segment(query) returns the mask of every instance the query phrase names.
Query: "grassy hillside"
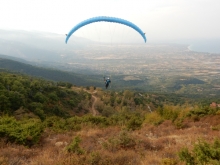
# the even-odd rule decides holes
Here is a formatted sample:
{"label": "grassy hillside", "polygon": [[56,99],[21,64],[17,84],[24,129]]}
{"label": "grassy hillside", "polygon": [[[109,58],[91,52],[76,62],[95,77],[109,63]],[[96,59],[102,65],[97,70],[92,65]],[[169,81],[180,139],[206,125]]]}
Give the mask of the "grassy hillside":
{"label": "grassy hillside", "polygon": [[49,81],[20,74],[0,72],[0,146],[1,150],[0,155],[0,164],[40,164],[44,164],[48,165],[52,164],[101,165],[107,165],[116,164],[120,165],[135,164],[175,165],[192,164],[219,164],[220,144],[220,109],[209,107],[210,102],[202,106],[195,103],[190,105],[181,98],[176,99],[174,95],[167,95],[135,92],[127,90],[121,91],[108,91],[92,87],[85,88],[74,86],[70,83]]}

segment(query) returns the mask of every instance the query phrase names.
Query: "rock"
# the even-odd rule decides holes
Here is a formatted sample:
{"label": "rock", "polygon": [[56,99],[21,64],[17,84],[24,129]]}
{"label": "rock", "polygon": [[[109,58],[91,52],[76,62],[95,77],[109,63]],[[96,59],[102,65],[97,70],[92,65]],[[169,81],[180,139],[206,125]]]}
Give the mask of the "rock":
{"label": "rock", "polygon": [[67,142],[57,142],[56,141],[55,146],[59,147],[62,146],[67,146]]}

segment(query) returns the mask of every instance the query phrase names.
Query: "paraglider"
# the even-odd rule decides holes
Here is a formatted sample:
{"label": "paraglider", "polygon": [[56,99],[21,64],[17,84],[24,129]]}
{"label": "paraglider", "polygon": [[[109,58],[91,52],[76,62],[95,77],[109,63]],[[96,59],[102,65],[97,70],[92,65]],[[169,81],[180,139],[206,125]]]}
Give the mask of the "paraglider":
{"label": "paraglider", "polygon": [[147,39],[146,38],[145,34],[138,26],[131,22],[120,18],[104,16],[100,16],[96,17],[90,18],[79,23],[71,29],[69,33],[67,35],[66,33],[66,38],[65,42],[67,43],[71,35],[80,28],[91,23],[98,22],[109,22],[122,24],[132,28],[135,30],[141,35],[145,42],[146,42]]}
{"label": "paraglider", "polygon": [[[113,17],[103,16],[99,16],[97,17],[93,17],[85,20],[79,23],[72,28],[69,32],[69,33],[66,34],[66,40],[65,38],[66,45],[68,41],[72,34],[76,32],[77,30],[86,25],[97,22],[105,22],[116,23],[124,25],[129,27],[133,29],[140,34],[142,38],[143,38],[145,43],[146,43],[147,40],[145,34],[138,26],[131,22],[127,20],[119,18]],[[110,78],[105,79],[105,77],[104,76],[105,86],[106,90],[109,86],[111,82]]]}
{"label": "paraglider", "polygon": [[104,76],[104,78],[105,84],[106,90],[111,82],[110,78],[105,79],[105,78]]}

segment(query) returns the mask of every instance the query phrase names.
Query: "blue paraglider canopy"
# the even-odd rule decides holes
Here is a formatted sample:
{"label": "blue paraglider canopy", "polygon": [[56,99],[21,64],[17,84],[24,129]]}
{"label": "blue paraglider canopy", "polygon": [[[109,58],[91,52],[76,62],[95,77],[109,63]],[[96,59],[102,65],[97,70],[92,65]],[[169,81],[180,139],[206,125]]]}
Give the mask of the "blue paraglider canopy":
{"label": "blue paraglider canopy", "polygon": [[79,23],[71,29],[69,33],[67,34],[66,35],[66,40],[65,42],[67,43],[71,35],[80,28],[88,24],[96,22],[103,22],[101,21],[108,22],[119,23],[130,27],[137,31],[142,37],[146,43],[146,39],[147,41],[145,34],[138,26],[131,22],[120,18],[112,17],[103,16],[100,16],[96,17],[90,18]]}

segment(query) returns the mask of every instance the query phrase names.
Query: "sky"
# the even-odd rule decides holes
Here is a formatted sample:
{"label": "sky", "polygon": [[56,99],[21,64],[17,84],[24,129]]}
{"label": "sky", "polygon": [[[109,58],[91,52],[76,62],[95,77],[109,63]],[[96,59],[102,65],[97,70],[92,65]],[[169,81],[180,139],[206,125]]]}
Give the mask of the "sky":
{"label": "sky", "polygon": [[[110,16],[122,18],[131,21],[142,29],[146,33],[147,41],[172,41],[184,39],[205,39],[220,38],[220,0],[0,0],[0,29],[12,29],[34,31],[42,31],[63,34],[67,33],[78,23],[86,19],[97,16]],[[74,35],[96,40],[101,32],[105,34],[103,38],[108,37],[108,35],[114,33],[114,37],[118,37],[120,34],[125,33],[124,36],[129,36],[134,37],[134,40],[141,40],[141,37],[130,29],[122,27],[124,25],[113,25],[101,24],[103,23],[97,24],[93,25],[88,25],[77,31]]]}

